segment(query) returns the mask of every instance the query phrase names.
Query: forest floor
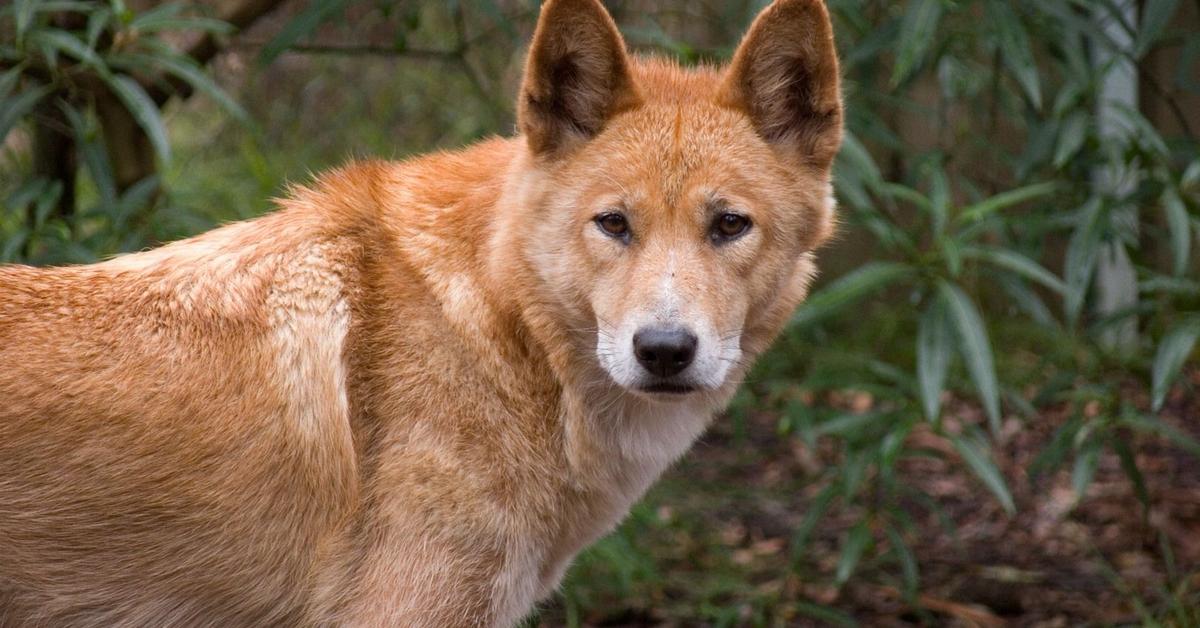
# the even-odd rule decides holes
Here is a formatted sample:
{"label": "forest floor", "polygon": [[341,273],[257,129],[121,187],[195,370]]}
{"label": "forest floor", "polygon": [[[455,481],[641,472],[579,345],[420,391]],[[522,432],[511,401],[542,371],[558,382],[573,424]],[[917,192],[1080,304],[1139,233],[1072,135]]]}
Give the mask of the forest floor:
{"label": "forest floor", "polygon": [[[1144,507],[1118,456],[1105,450],[1082,500],[1073,491],[1070,459],[1062,470],[1031,478],[1030,466],[1070,414],[1064,407],[1043,410],[1036,420],[1005,422],[992,455],[1008,481],[1017,509],[1010,517],[989,491],[963,469],[948,442],[927,430],[911,433],[909,446],[946,453],[945,457],[909,457],[898,463],[899,480],[931,498],[904,505],[913,523],[907,542],[920,569],[916,594],[904,595],[898,562],[876,558],[885,552],[868,551],[854,576],[841,588],[832,584],[848,531],[865,515],[860,509],[834,506],[821,521],[801,554],[793,557],[789,544],[820,488],[811,478],[839,455],[835,450],[777,434],[778,416],[751,412],[739,429],[723,420],[649,494],[617,532],[580,557],[559,598],[547,606],[532,626],[924,626],[1039,627],[1151,625],[1200,626],[1200,460],[1152,435],[1130,433],[1127,438],[1144,479],[1149,508]],[[1177,390],[1162,415],[1164,422],[1200,439],[1200,400]],[[963,422],[981,422],[977,408],[956,402],[948,416]],[[889,538],[875,529],[876,550],[886,548]],[[1200,386],[1200,369],[1187,375]]]}

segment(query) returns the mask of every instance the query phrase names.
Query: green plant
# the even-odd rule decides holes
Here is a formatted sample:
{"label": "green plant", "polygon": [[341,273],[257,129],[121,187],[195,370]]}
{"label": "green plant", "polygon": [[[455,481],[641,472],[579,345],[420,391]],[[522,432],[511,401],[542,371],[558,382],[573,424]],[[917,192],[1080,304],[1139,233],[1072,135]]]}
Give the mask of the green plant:
{"label": "green plant", "polygon": [[[1072,459],[1072,485],[1082,497],[1104,449],[1115,453],[1144,503],[1146,491],[1129,443],[1131,433],[1156,433],[1195,455],[1200,451],[1191,437],[1155,416],[1200,336],[1200,285],[1194,281],[1200,141],[1179,117],[1184,133],[1168,141],[1137,109],[1100,105],[1104,85],[1124,60],[1135,62],[1161,42],[1183,43],[1180,65],[1194,64],[1200,35],[1169,29],[1175,2],[1147,2],[1135,29],[1118,3],[1096,0],[1047,3],[1032,2],[911,0],[904,3],[834,1],[848,87],[849,132],[837,164],[836,181],[852,236],[873,241],[871,261],[819,289],[796,314],[792,331],[780,352],[758,371],[757,401],[779,409],[785,430],[806,439],[833,438],[842,444],[842,463],[819,480],[826,486],[795,538],[798,557],[819,517],[836,501],[862,508],[863,518],[847,533],[834,579],[843,584],[873,547],[887,552],[911,595],[920,576],[904,540],[909,518],[903,505],[907,489],[894,483],[893,466],[906,457],[932,453],[910,450],[905,442],[920,422],[949,442],[958,459],[1011,514],[1017,507],[1001,472],[992,461],[987,433],[998,434],[1006,411],[1031,417],[1040,405],[1068,404],[1074,416],[1040,455],[1037,468],[1047,472]],[[1040,361],[1041,374],[1004,372],[990,339],[998,320],[1023,317],[1026,336],[1006,334],[1006,342],[1036,353],[1050,343],[1062,345]],[[1114,311],[1097,307],[1098,269],[1104,256],[1128,257],[1136,271],[1136,302]],[[991,430],[981,430],[969,421],[944,422],[942,400],[948,390],[961,390],[959,373],[964,372]],[[857,390],[872,399],[870,410],[831,410],[798,400],[828,390]],[[923,127],[937,140],[921,149],[905,142],[891,132],[898,117],[926,115]],[[874,344],[835,355],[801,356],[840,334],[872,335]],[[1107,334],[1130,321],[1138,335],[1131,352],[1114,347]],[[1151,403],[1135,403],[1126,394],[1131,375],[1142,374]],[[1095,26],[1111,19],[1128,37],[1109,36]],[[877,155],[902,155],[886,173]],[[1040,391],[1028,399],[1017,384],[1035,383]],[[887,331],[865,334],[861,327],[882,325]],[[1009,134],[1018,141],[992,141],[996,134]],[[1096,64],[1086,50],[1110,59]]]}
{"label": "green plant", "polygon": [[170,141],[159,110],[172,94],[201,92],[217,103],[234,119],[249,124],[247,113],[214,82],[198,61],[168,43],[169,38],[194,33],[210,36],[230,32],[230,24],[201,15],[181,3],[166,3],[139,14],[129,10],[121,0],[105,1],[17,0],[0,9],[0,138],[8,138],[15,128],[21,136],[6,145],[3,169],[22,173],[0,190],[4,194],[0,225],[0,262],[20,260],[40,263],[89,262],[102,255],[139,248],[154,239],[150,210],[160,199],[159,167],[171,161]]}

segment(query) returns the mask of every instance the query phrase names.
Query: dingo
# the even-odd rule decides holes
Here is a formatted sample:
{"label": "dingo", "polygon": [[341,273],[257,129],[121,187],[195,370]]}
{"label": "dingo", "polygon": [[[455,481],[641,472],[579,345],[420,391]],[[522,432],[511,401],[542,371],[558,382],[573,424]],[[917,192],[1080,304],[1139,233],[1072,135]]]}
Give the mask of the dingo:
{"label": "dingo", "polygon": [[664,60],[631,57],[600,0],[548,0],[541,11],[519,96],[519,136],[401,163],[363,162],[330,173],[281,202],[281,211],[160,248],[89,266],[47,269],[0,267],[0,626],[509,626],[555,589],[573,556],[615,525],[662,471],[688,449],[801,300],[814,273],[813,251],[833,229],[830,166],[842,138],[839,75],[828,14],[821,0],[777,0],[756,19],[728,68],[682,69]]}

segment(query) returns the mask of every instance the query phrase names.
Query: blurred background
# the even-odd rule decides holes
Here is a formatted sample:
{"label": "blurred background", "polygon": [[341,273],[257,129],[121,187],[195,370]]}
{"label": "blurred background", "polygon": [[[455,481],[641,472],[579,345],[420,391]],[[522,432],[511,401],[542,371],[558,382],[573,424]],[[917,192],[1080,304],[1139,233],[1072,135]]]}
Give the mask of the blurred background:
{"label": "blurred background", "polygon": [[[843,229],[821,253],[822,282],[713,430],[647,497],[619,530],[580,557],[559,594],[528,622],[530,626],[1200,626],[1200,371],[1195,360],[1200,311],[1200,3],[1194,0],[829,0],[842,58],[849,132],[835,171]],[[537,0],[211,0],[168,4],[149,0],[3,0],[0,17],[0,261],[36,264],[83,263],[137,250],[271,210],[271,199],[315,172],[360,156],[397,158],[513,132],[514,94]],[[725,60],[764,0],[615,0],[607,2],[633,49],[695,65]]]}

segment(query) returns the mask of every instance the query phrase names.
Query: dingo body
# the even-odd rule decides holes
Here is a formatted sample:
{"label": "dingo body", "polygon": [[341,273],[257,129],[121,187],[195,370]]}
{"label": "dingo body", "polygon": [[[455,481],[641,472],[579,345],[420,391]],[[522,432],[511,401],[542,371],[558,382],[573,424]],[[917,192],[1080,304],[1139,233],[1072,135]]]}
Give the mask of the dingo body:
{"label": "dingo body", "polygon": [[550,0],[543,9],[520,97],[522,136],[401,163],[366,162],[335,171],[281,202],[281,211],[156,249],[89,266],[49,269],[0,266],[0,626],[512,625],[555,588],[574,554],[613,527],[663,470],[688,449],[801,299],[814,272],[811,252],[832,230],[829,166],[840,139],[841,109],[828,16],[816,0],[779,0],[758,19],[728,70],[683,70],[663,61],[629,59],[611,21],[596,0]]}

